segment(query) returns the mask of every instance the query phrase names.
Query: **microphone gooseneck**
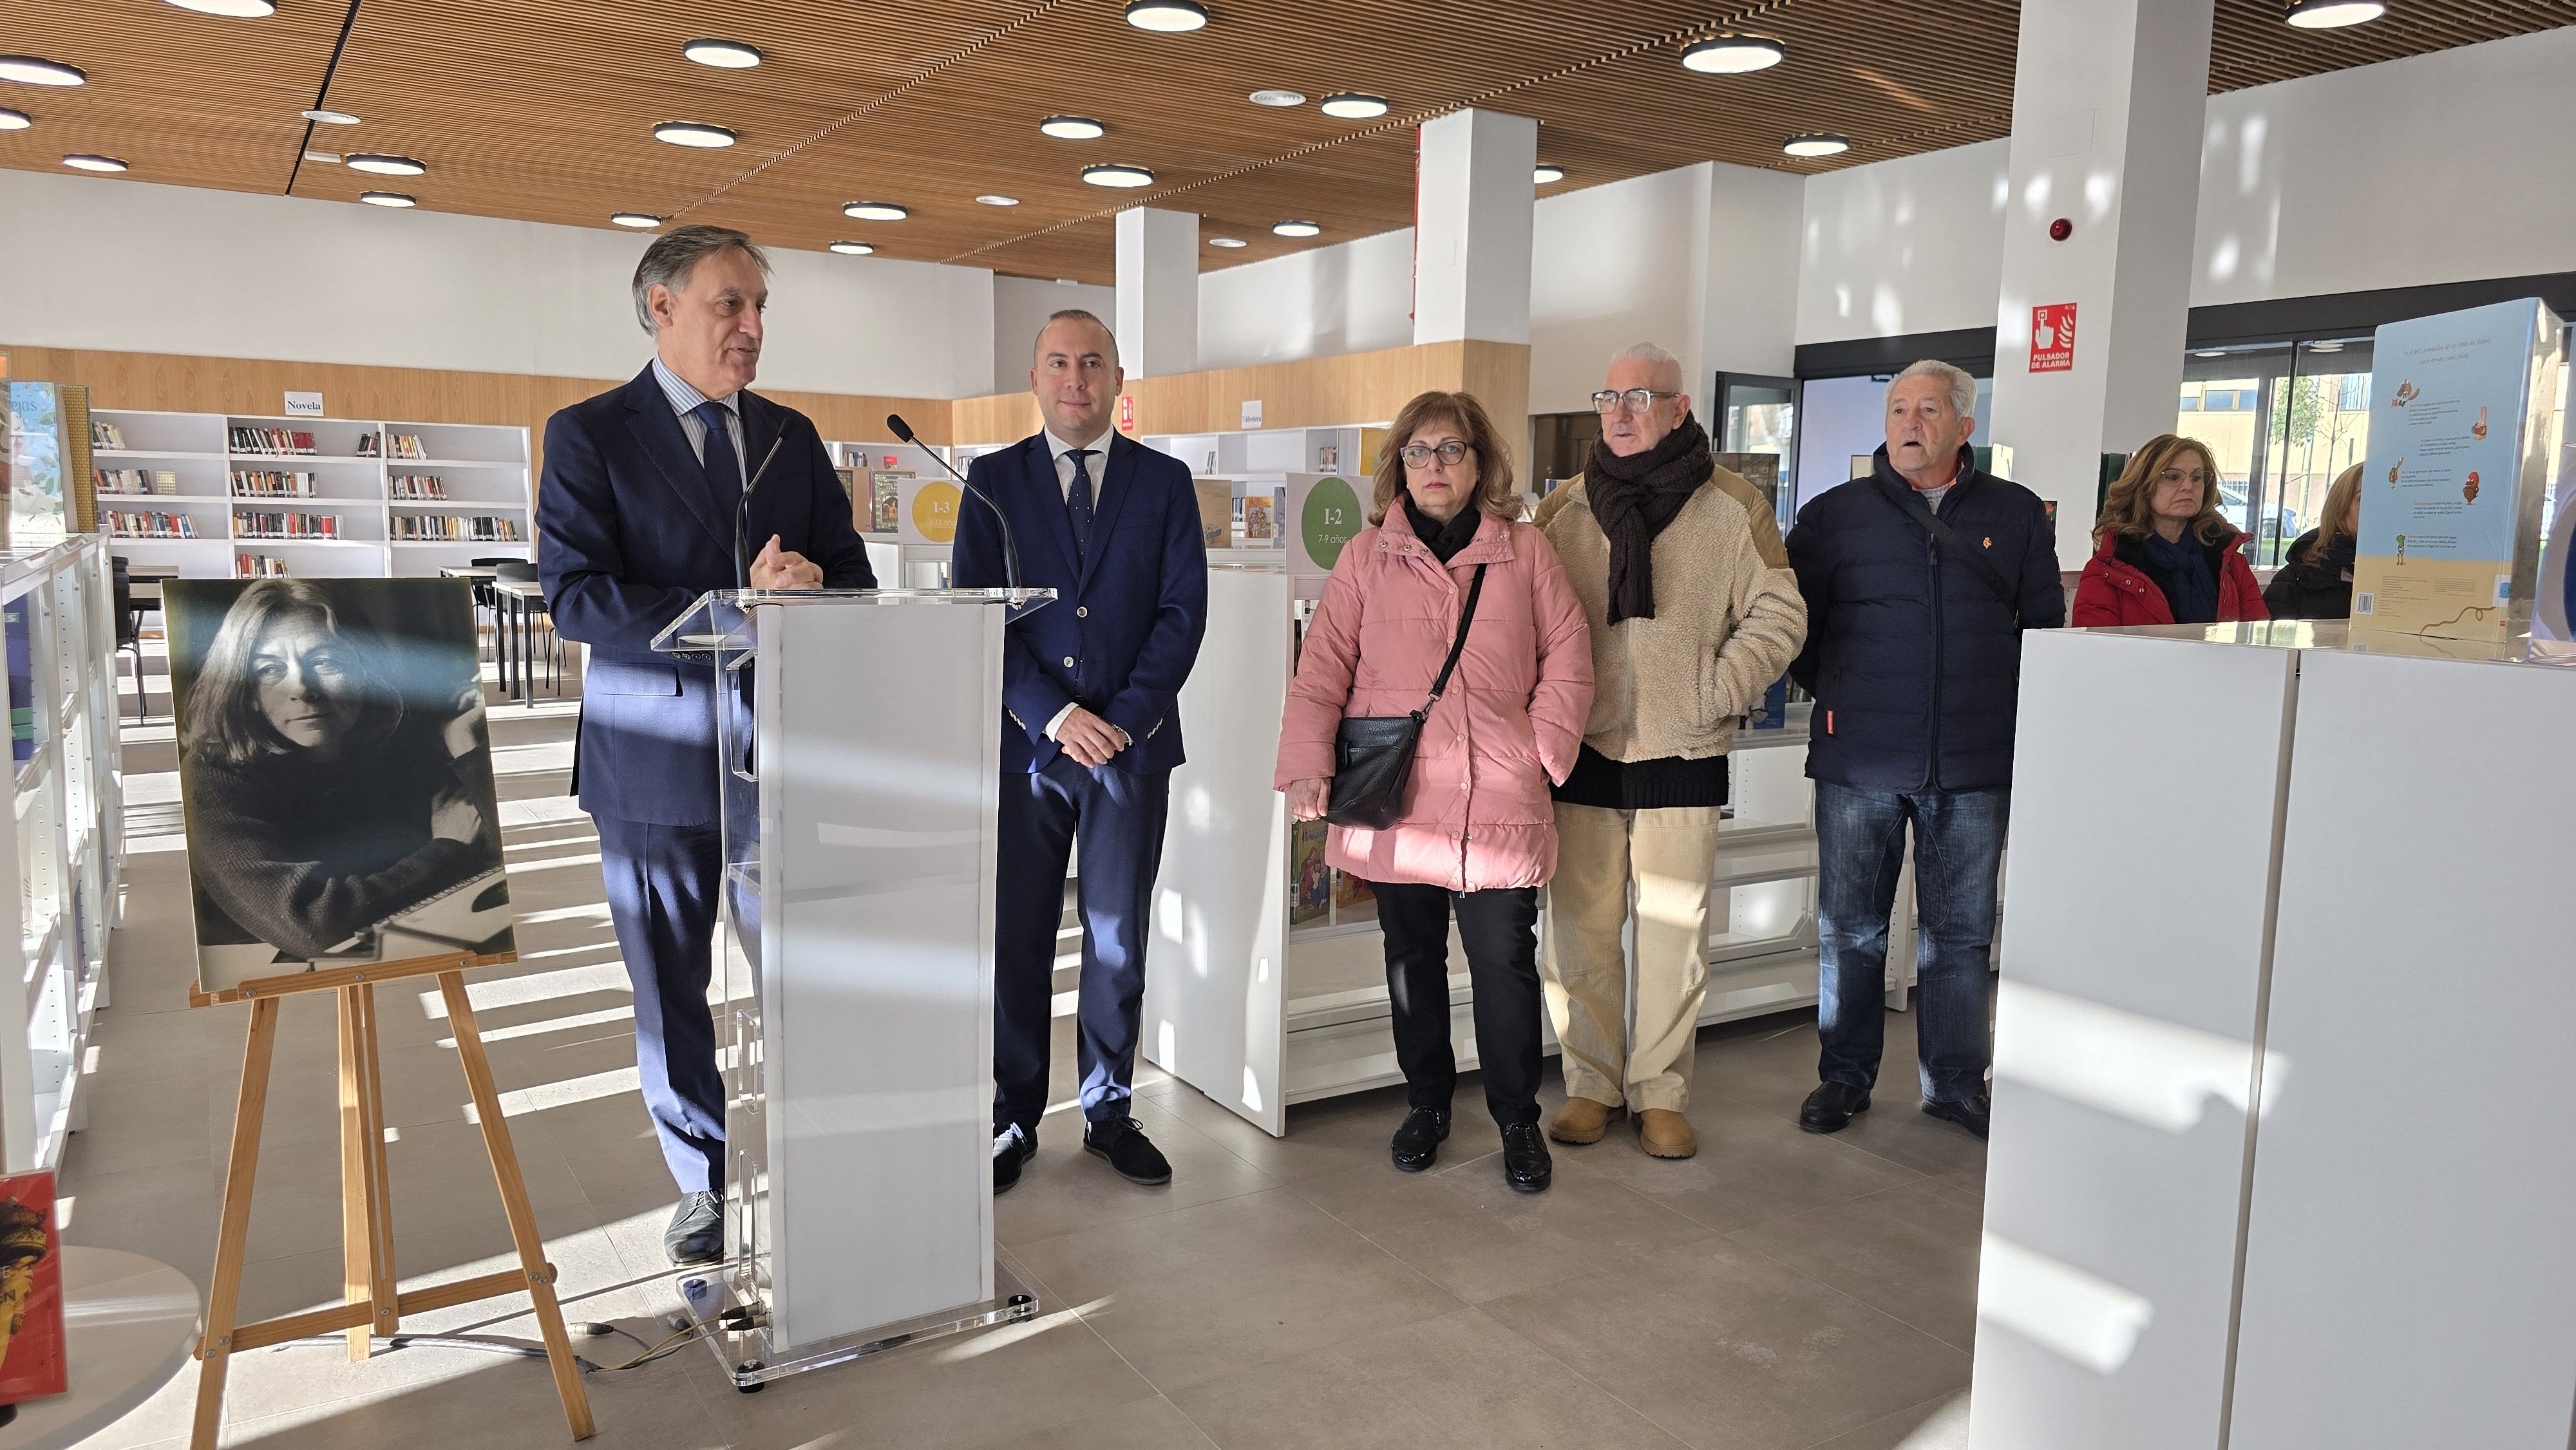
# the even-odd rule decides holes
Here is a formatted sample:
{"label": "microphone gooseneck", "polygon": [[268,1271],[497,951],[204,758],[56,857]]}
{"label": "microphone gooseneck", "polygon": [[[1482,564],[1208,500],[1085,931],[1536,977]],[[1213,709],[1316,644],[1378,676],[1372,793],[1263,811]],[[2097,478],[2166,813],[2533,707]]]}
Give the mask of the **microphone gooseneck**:
{"label": "microphone gooseneck", "polygon": [[885,421],[898,440],[917,446],[954,477],[964,489],[991,510],[1001,529],[1007,586],[1015,591],[1021,588],[1020,565],[1010,521],[994,500],[933,450],[920,443],[912,429],[899,414],[889,414]]}
{"label": "microphone gooseneck", "polygon": [[[736,509],[734,548],[737,590],[748,589],[748,559],[745,552],[748,506],[759,483],[784,441],[784,433],[774,441],[742,491]],[[719,446],[725,441],[711,437],[708,446]]]}

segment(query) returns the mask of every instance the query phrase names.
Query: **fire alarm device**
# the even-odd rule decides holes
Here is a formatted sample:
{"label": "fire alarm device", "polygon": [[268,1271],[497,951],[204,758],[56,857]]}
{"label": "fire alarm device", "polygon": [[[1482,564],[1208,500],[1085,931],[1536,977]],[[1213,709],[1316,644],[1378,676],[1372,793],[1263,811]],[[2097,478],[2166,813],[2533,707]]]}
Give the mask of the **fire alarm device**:
{"label": "fire alarm device", "polygon": [[2070,219],[2062,217],[2054,220],[2049,224],[2048,233],[2053,241],[2063,242],[2072,236],[2074,228]]}

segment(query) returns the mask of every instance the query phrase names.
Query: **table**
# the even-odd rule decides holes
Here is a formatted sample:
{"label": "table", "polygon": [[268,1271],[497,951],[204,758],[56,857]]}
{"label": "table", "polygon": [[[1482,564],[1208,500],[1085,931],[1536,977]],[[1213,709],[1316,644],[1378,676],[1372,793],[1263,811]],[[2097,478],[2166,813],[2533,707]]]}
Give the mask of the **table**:
{"label": "table", "polygon": [[0,1450],[60,1450],[90,1437],[135,1410],[179,1373],[192,1358],[200,1324],[200,1302],[196,1286],[181,1272],[139,1254],[71,1245],[61,1250],[70,1384],[67,1394],[20,1403],[15,1421],[0,1429]]}

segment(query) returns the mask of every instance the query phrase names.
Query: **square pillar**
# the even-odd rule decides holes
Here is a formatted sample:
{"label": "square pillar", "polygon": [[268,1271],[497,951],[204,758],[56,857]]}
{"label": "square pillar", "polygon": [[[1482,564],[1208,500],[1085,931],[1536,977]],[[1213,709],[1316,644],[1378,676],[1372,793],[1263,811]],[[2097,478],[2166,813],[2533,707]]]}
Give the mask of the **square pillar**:
{"label": "square pillar", "polygon": [[1115,219],[1116,334],[1128,378],[1194,372],[1197,368],[1198,334],[1198,214],[1138,207],[1119,212]]}
{"label": "square pillar", "polygon": [[1471,108],[1427,121],[1419,131],[1414,344],[1470,340],[1526,344],[1530,341],[1530,307],[1537,121]]}

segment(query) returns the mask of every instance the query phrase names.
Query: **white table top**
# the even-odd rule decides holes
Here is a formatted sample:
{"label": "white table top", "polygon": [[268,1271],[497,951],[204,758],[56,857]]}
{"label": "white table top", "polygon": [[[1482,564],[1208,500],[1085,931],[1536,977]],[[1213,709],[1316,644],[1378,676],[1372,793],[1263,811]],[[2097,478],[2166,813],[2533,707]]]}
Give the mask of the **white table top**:
{"label": "white table top", "polygon": [[69,1388],[63,1395],[19,1403],[16,1421],[0,1429],[0,1450],[56,1450],[76,1444],[128,1415],[169,1382],[191,1359],[200,1327],[200,1300],[194,1283],[179,1271],[140,1254],[70,1245],[62,1250]]}

